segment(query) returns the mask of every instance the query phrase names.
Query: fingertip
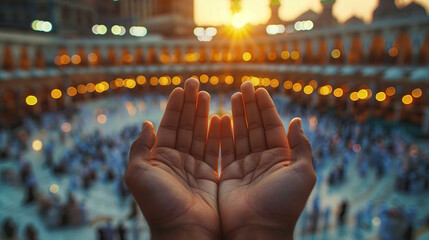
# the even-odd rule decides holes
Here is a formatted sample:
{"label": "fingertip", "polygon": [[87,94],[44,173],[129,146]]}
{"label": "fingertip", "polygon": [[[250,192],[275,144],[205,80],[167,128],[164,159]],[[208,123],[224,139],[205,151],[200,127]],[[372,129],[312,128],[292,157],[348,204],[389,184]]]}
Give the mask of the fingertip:
{"label": "fingertip", "polygon": [[247,81],[241,84],[241,90],[242,92],[248,90],[254,90],[254,86],[252,82],[248,81]]}
{"label": "fingertip", "polygon": [[190,78],[186,80],[185,83],[185,89],[189,88],[193,89],[197,89],[199,86],[199,81],[194,78]]}
{"label": "fingertip", "polygon": [[269,92],[264,88],[258,88],[255,92],[256,96],[262,96],[266,95],[270,96]]}
{"label": "fingertip", "polygon": [[210,95],[208,92],[204,91],[200,91],[198,95],[198,98],[203,101],[210,101],[211,96]]}
{"label": "fingertip", "polygon": [[216,114],[211,117],[211,121],[215,121],[219,122],[220,121],[220,117]]}
{"label": "fingertip", "polygon": [[289,125],[289,129],[294,128],[296,128],[302,131],[302,119],[298,117],[296,117],[292,119]]}
{"label": "fingertip", "polygon": [[230,125],[231,121],[231,117],[227,114],[223,115],[221,118],[221,122],[222,124],[227,123],[229,123]]}

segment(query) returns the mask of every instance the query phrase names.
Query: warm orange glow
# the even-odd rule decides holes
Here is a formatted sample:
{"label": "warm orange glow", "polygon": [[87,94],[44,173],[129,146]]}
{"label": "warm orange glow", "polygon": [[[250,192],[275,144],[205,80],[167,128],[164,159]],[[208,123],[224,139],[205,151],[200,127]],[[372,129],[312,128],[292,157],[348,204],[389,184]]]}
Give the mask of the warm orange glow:
{"label": "warm orange glow", "polygon": [[338,97],[342,97],[344,93],[343,89],[339,88],[336,88],[333,92],[334,96],[340,98]]}
{"label": "warm orange glow", "polygon": [[410,95],[406,95],[402,98],[402,102],[406,105],[408,105],[412,103],[413,101],[413,97]]}
{"label": "warm orange glow", "polygon": [[277,56],[278,55],[274,52],[270,52],[268,55],[268,59],[271,61],[272,61],[276,60]]}
{"label": "warm orange glow", "polygon": [[279,81],[276,79],[272,79],[270,82],[270,86],[273,88],[277,88],[279,85]]}
{"label": "warm orange glow", "polygon": [[149,81],[152,86],[154,86],[158,85],[158,78],[156,77],[151,77]]}
{"label": "warm orange glow", "polygon": [[248,80],[249,77],[247,76],[243,76],[241,79],[241,83],[243,83]]}
{"label": "warm orange glow", "polygon": [[291,89],[293,85],[294,84],[290,81],[288,80],[284,82],[284,88],[287,89]]}
{"label": "warm orange glow", "polygon": [[298,92],[302,90],[302,85],[299,83],[294,83],[292,89],[293,87],[293,91]]}
{"label": "warm orange glow", "polygon": [[386,94],[383,92],[378,92],[375,97],[377,101],[381,102],[385,100],[386,98]]}
{"label": "warm orange glow", "polygon": [[65,65],[69,64],[70,62],[70,57],[67,55],[62,55],[60,58],[60,64]]}
{"label": "warm orange glow", "polygon": [[87,92],[91,93],[95,91],[95,85],[92,83],[88,83],[86,87],[87,87]]}
{"label": "warm orange glow", "polygon": [[294,60],[298,60],[300,56],[300,55],[298,51],[293,51],[291,54],[291,59]]}
{"label": "warm orange glow", "polygon": [[422,90],[419,88],[417,88],[412,91],[412,96],[415,98],[420,98],[422,95]]}
{"label": "warm orange glow", "polygon": [[232,26],[238,29],[239,29],[245,26],[246,25],[248,20],[247,20],[245,15],[241,13],[237,13],[233,15],[231,21]]}
{"label": "warm orange glow", "polygon": [[100,83],[99,83],[95,85],[95,91],[98,93],[102,93],[105,89],[104,90],[104,85]]}
{"label": "warm orange glow", "polygon": [[179,76],[174,76],[172,79],[172,81],[173,85],[177,85],[176,86],[180,84],[182,82],[182,78]]}
{"label": "warm orange glow", "polygon": [[123,62],[127,63],[131,63],[133,60],[133,55],[129,53],[127,53],[123,55]]}
{"label": "warm orange glow", "polygon": [[88,55],[88,59],[89,63],[93,64],[97,62],[98,58],[96,54],[95,53],[91,53],[89,54]]}
{"label": "warm orange glow", "polygon": [[124,84],[127,88],[131,89],[135,87],[136,85],[136,81],[133,79],[126,79]]}
{"label": "warm orange glow", "polygon": [[270,85],[271,81],[269,78],[264,78],[262,79],[261,80],[261,85],[266,87]]}
{"label": "warm orange glow", "polygon": [[257,77],[252,76],[251,78],[250,76],[250,83],[251,81],[254,86],[258,86],[260,83],[260,79]]}
{"label": "warm orange glow", "polygon": [[366,89],[362,89],[357,92],[359,99],[366,99],[369,95],[367,90]]}
{"label": "warm orange glow", "polygon": [[355,101],[359,100],[359,97],[357,92],[352,92],[350,95],[350,99],[353,101]]}
{"label": "warm orange glow", "polygon": [[203,83],[207,83],[209,81],[209,77],[205,74],[204,74],[200,76],[200,82]]}
{"label": "warm orange glow", "polygon": [[286,60],[290,57],[290,53],[287,51],[282,51],[281,56],[282,59]]}
{"label": "warm orange glow", "polygon": [[115,81],[115,85],[118,87],[120,87],[124,86],[124,80],[120,78],[117,78]]}
{"label": "warm orange glow", "polygon": [[309,85],[313,87],[314,89],[317,88],[318,84],[316,80],[311,80],[309,83]]}
{"label": "warm orange glow", "polygon": [[395,47],[393,47],[389,49],[388,53],[390,57],[396,57],[398,54],[398,49]]}
{"label": "warm orange glow", "polygon": [[340,57],[341,55],[341,53],[339,49],[335,49],[333,50],[332,50],[331,54],[332,58],[336,59]]}
{"label": "warm orange glow", "polygon": [[107,91],[109,88],[109,84],[105,81],[103,81],[99,84],[102,84],[104,91]]}
{"label": "warm orange glow", "polygon": [[252,56],[251,53],[247,52],[243,53],[242,57],[244,61],[250,61]]}
{"label": "warm orange glow", "polygon": [[26,97],[26,100],[25,100],[28,105],[32,106],[36,104],[37,104],[38,100],[37,97],[34,96],[34,95],[30,95]]}
{"label": "warm orange glow", "polygon": [[328,85],[326,85],[319,88],[319,94],[324,96],[329,95],[332,91],[332,86]]}
{"label": "warm orange glow", "polygon": [[107,122],[107,118],[105,114],[99,114],[97,117],[97,122],[102,125],[106,123]]}
{"label": "warm orange glow", "polygon": [[67,90],[67,94],[70,96],[75,96],[77,93],[77,91],[75,87],[69,87]]}
{"label": "warm orange glow", "polygon": [[169,82],[169,77],[165,76],[163,76],[159,78],[159,84],[163,86],[169,85],[171,83],[171,79]]}
{"label": "warm orange glow", "polygon": [[79,85],[78,85],[77,89],[78,93],[83,94],[85,94],[87,90],[86,86],[82,84],[81,84]]}
{"label": "warm orange glow", "polygon": [[312,93],[313,93],[314,90],[312,86],[310,85],[306,85],[303,90],[304,90],[304,93],[308,95]]}
{"label": "warm orange glow", "polygon": [[76,65],[81,63],[81,57],[78,55],[73,55],[71,58],[71,62]]}
{"label": "warm orange glow", "polygon": [[51,92],[51,97],[55,99],[57,99],[61,97],[62,95],[62,94],[61,90],[57,89],[53,89]]}
{"label": "warm orange glow", "polygon": [[212,76],[210,79],[210,84],[215,85],[217,85],[219,82],[219,78],[216,76]]}
{"label": "warm orange glow", "polygon": [[227,83],[229,85],[233,83],[234,82],[234,78],[231,76],[226,76],[225,79],[225,83]]}
{"label": "warm orange glow", "polygon": [[386,92],[386,93],[387,96],[391,96],[395,95],[396,91],[397,90],[393,87],[388,87],[385,92]]}
{"label": "warm orange glow", "polygon": [[146,79],[145,76],[141,75],[139,75],[139,77],[138,75],[136,79],[137,83],[137,84],[142,85],[144,85],[146,83]]}

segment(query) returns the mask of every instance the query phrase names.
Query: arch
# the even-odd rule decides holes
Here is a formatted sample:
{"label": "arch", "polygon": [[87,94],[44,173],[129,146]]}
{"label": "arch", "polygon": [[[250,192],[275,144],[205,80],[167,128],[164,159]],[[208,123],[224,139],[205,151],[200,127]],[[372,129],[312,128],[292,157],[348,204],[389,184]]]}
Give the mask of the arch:
{"label": "arch", "polygon": [[311,40],[307,40],[305,44],[305,53],[303,57],[303,62],[309,64],[313,63],[314,59],[313,58],[313,46],[311,42]]}
{"label": "arch", "polygon": [[30,61],[28,55],[28,51],[26,46],[22,46],[20,49],[20,66],[21,70],[29,70],[30,68]]}
{"label": "arch", "polygon": [[171,62],[175,63],[179,63],[181,61],[182,57],[182,52],[180,47],[175,47],[173,51],[172,57],[171,58]]}
{"label": "arch", "polygon": [[[340,64],[344,62],[344,58],[345,52],[343,51],[343,47],[344,45],[341,37],[337,37],[334,43],[334,47],[329,54],[330,62],[334,64]],[[335,50],[339,50],[339,56],[337,55],[333,52]]]}
{"label": "arch", "polygon": [[325,39],[321,39],[319,43],[319,47],[317,59],[317,63],[321,65],[323,65],[327,63],[327,57],[326,57],[328,53],[326,52],[328,52],[327,48],[328,50],[327,44]]}
{"label": "arch", "polygon": [[265,60],[265,54],[266,56],[265,52],[266,52],[265,46],[264,44],[260,44],[258,47],[258,53],[256,57],[256,61],[259,62],[264,62]]}
{"label": "arch", "polygon": [[155,64],[159,61],[157,61],[156,51],[154,47],[149,47],[147,53],[147,63],[150,64]]}
{"label": "arch", "polygon": [[418,59],[419,65],[425,65],[429,63],[429,34],[428,32],[423,42],[422,43],[419,53],[419,61]]}
{"label": "arch", "polygon": [[45,61],[43,53],[43,50],[41,46],[37,46],[35,52],[35,65],[37,69],[44,69],[45,67]]}
{"label": "arch", "polygon": [[385,57],[385,45],[384,40],[382,35],[376,35],[373,39],[370,47],[369,56],[369,63],[372,64],[380,64],[384,63]]}
{"label": "arch", "polygon": [[161,53],[159,59],[162,64],[166,64],[170,62],[169,51],[167,47],[163,47],[165,48],[162,48]]}
{"label": "arch", "polygon": [[298,64],[302,63],[302,55],[301,57],[302,52],[300,50],[299,44],[296,40],[293,44],[294,47],[292,48],[295,50],[293,51],[298,53],[297,57],[294,60],[293,52],[291,53],[291,57],[294,64]]}
{"label": "arch", "polygon": [[113,47],[108,47],[107,58],[107,62],[109,66],[113,66],[117,65],[117,61],[115,48]]}
{"label": "arch", "polygon": [[222,54],[221,52],[222,57],[222,61],[225,62],[231,62],[232,60],[232,55],[229,47],[223,47],[222,50]]}
{"label": "arch", "polygon": [[[401,65],[408,65],[412,63],[413,52],[412,51],[412,42],[410,36],[406,33],[402,33],[397,37],[393,47],[393,49],[396,48],[397,52],[397,56],[393,56],[394,60],[394,63]],[[389,56],[390,54],[390,49],[389,51]]]}
{"label": "arch", "polygon": [[134,57],[131,52],[130,52],[128,47],[123,47],[122,50],[122,64],[127,65],[132,65],[134,62]]}
{"label": "arch", "polygon": [[361,40],[360,36],[357,35],[353,37],[350,47],[350,51],[348,54],[348,63],[352,65],[354,65],[363,64],[364,60],[362,40]]}
{"label": "arch", "polygon": [[8,71],[12,71],[14,70],[14,66],[13,62],[14,60],[12,54],[11,46],[9,45],[5,45],[3,48],[3,70]]}
{"label": "arch", "polygon": [[202,63],[206,62],[208,58],[207,56],[207,52],[205,47],[201,47],[199,50],[199,61]]}
{"label": "arch", "polygon": [[216,47],[212,47],[211,52],[210,61],[213,62],[220,62],[222,60],[222,56],[218,48]]}
{"label": "arch", "polygon": [[135,52],[135,62],[137,65],[141,65],[145,63],[144,60],[144,55],[142,47],[136,47]]}
{"label": "arch", "polygon": [[276,49],[276,45],[274,44],[270,44],[269,49],[271,50],[267,51],[267,56],[265,57],[269,60],[267,61],[273,62],[277,61],[278,58]]}
{"label": "arch", "polygon": [[84,47],[79,47],[77,51],[77,55],[80,57],[80,63],[77,65],[83,66],[87,66],[88,64],[86,50]]}

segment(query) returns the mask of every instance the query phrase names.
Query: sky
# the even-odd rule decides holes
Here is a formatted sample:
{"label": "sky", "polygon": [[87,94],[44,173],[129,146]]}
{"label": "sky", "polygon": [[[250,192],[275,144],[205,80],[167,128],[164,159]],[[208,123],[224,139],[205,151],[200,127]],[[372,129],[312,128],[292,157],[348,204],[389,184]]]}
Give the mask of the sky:
{"label": "sky", "polygon": [[[231,17],[230,0],[194,0],[194,18],[197,25],[211,25],[216,26],[230,23]],[[337,0],[333,8],[333,13],[340,23],[347,21],[351,17],[356,16],[369,24],[372,20],[372,13],[378,7],[379,0]],[[323,7],[319,0],[281,0],[281,6],[279,10],[279,17],[284,21],[292,20],[299,16],[303,13],[310,9],[318,13],[322,11]],[[271,16],[271,11],[269,6],[270,0],[242,0],[242,12],[251,24],[261,24],[266,22]],[[421,5],[429,12],[429,0],[396,0],[397,7],[404,7],[412,2],[415,2]]]}

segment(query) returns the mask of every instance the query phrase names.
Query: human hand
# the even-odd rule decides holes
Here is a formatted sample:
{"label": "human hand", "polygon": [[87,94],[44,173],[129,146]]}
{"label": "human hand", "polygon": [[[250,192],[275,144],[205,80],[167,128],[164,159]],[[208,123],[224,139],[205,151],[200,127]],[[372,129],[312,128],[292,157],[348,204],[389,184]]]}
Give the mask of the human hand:
{"label": "human hand", "polygon": [[221,120],[221,171],[218,202],[223,239],[293,239],[294,228],[316,181],[316,176],[313,168],[310,145],[302,130],[301,119],[292,119],[287,135],[274,104],[266,89],[259,89],[255,92],[253,85],[249,82],[244,82],[241,87],[242,93],[235,93],[231,99],[234,133],[232,133],[231,120],[229,116],[223,116]]}
{"label": "human hand", "polygon": [[199,82],[194,79],[187,79],[184,89],[176,88],[170,95],[165,112],[156,135],[153,126],[149,121],[143,124],[142,131],[131,147],[128,167],[125,177],[126,183],[136,200],[148,223],[151,230],[152,239],[213,239],[220,238],[220,226],[217,203],[218,181],[218,164],[220,133],[220,119],[217,115],[211,118],[209,132],[208,125],[210,95],[206,92],[198,92]]}

